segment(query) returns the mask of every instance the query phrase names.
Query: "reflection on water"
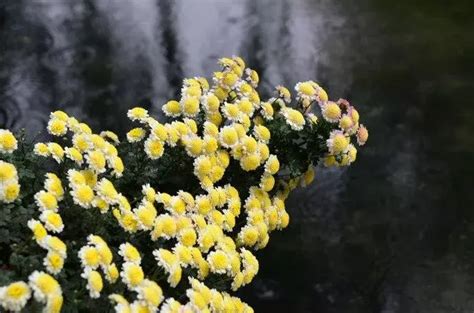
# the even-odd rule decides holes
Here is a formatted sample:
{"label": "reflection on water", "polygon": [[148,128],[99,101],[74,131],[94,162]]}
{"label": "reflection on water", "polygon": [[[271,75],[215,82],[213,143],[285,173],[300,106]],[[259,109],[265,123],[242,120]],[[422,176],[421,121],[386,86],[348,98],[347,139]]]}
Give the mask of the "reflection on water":
{"label": "reflection on water", "polygon": [[474,148],[471,98],[474,48],[469,0],[447,6],[429,1],[399,1],[395,4],[380,0],[343,1],[315,0],[170,1],[142,0],[119,1],[111,0],[5,0],[0,3],[0,128],[27,128],[33,133],[43,128],[50,110],[61,108],[96,127],[123,132],[127,127],[125,112],[130,106],[140,104],[158,115],[160,105],[175,95],[182,77],[211,74],[217,68],[215,61],[220,56],[238,54],[245,57],[250,66],[258,70],[262,76],[261,91],[269,96],[272,86],[279,84],[293,85],[297,80],[316,79],[335,97],[348,97],[359,108],[371,131],[371,141],[350,171],[319,169],[318,182],[308,189],[297,192],[288,202],[293,221],[287,231],[274,234],[268,248],[260,253],[262,263],[260,276],[256,283],[242,291],[243,297],[259,311],[296,312],[472,312],[474,308],[473,232],[472,183],[465,178],[474,175],[472,157]]}

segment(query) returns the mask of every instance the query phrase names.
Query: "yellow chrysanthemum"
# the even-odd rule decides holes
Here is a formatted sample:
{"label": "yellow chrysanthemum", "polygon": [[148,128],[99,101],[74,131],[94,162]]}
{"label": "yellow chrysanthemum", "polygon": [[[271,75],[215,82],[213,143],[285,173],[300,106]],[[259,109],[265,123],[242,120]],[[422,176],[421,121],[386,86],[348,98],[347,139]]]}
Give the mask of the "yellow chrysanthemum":
{"label": "yellow chrysanthemum", "polygon": [[301,112],[298,111],[287,107],[288,108],[282,108],[281,113],[285,118],[286,123],[294,130],[298,130],[296,131],[302,130],[305,124],[305,120],[304,117]]}
{"label": "yellow chrysanthemum", "polygon": [[47,271],[52,274],[58,274],[62,269],[64,265],[64,258],[60,253],[53,251],[49,251],[44,260],[43,263],[46,268]]}
{"label": "yellow chrysanthemum", "polygon": [[330,136],[328,140],[327,139],[327,144],[330,154],[338,154],[346,150],[350,142],[349,143],[349,138],[346,137],[343,132],[338,130],[335,130],[330,133]]}
{"label": "yellow chrysanthemum", "polygon": [[34,271],[29,277],[29,285],[33,290],[35,299],[40,302],[44,302],[52,297],[61,295],[61,289],[59,283],[50,275],[44,272]]}
{"label": "yellow chrysanthemum", "polygon": [[17,149],[18,145],[17,141],[13,134],[8,130],[2,129],[0,129],[0,153],[11,153]]}
{"label": "yellow chrysanthemum", "polygon": [[133,121],[141,121],[147,118],[148,116],[148,111],[145,109],[141,107],[137,107],[130,109],[127,113],[127,117]]}
{"label": "yellow chrysanthemum", "polygon": [[208,262],[210,266],[211,271],[215,273],[219,273],[222,274],[226,272],[226,271],[230,269],[230,261],[228,256],[225,252],[221,250],[217,250],[212,252],[208,254],[207,259]]}
{"label": "yellow chrysanthemum", "polygon": [[198,114],[199,112],[199,102],[198,98],[192,97],[186,97],[181,103],[182,111],[185,116],[192,117]]}
{"label": "yellow chrysanthemum", "polygon": [[75,187],[70,193],[73,198],[74,203],[81,206],[85,208],[89,208],[92,206],[93,202],[95,196],[93,190],[90,186],[83,184]]}
{"label": "yellow chrysanthemum", "polygon": [[81,276],[87,280],[87,284],[86,286],[89,291],[89,296],[94,299],[100,297],[100,292],[102,291],[103,287],[103,282],[102,277],[99,272],[98,272],[94,270],[86,269],[82,275]]}
{"label": "yellow chrysanthemum", "polygon": [[140,265],[133,263],[129,262],[125,262],[123,265],[121,274],[119,275],[122,277],[122,281],[130,288],[134,288],[140,285],[144,279],[144,275],[143,270]]}
{"label": "yellow chrysanthemum", "polygon": [[29,287],[26,283],[22,281],[17,281],[19,282],[14,282],[4,287],[0,287],[0,304],[5,310],[9,311],[18,312],[22,310],[31,296],[31,291]]}
{"label": "yellow chrysanthemum", "polygon": [[144,146],[145,152],[148,156],[149,158],[154,160],[159,158],[163,155],[164,151],[164,144],[161,140],[153,138],[154,137],[149,137],[145,142]]}
{"label": "yellow chrysanthemum", "polygon": [[41,211],[48,210],[57,211],[58,207],[58,203],[56,198],[55,195],[49,192],[43,191],[39,191],[39,192],[35,194],[34,198],[37,205]]}
{"label": "yellow chrysanthemum", "polygon": [[132,244],[128,243],[124,243],[119,246],[119,254],[123,257],[125,262],[129,262],[139,264],[141,263],[141,257],[139,252],[138,251]]}
{"label": "yellow chrysanthemum", "polygon": [[67,132],[67,125],[66,121],[56,118],[54,118],[49,120],[47,127],[48,132],[52,135],[57,136],[62,136],[66,134]]}
{"label": "yellow chrysanthemum", "polygon": [[322,114],[324,118],[325,119],[330,122],[334,123],[338,121],[341,116],[341,110],[338,104],[334,102],[330,101],[328,102],[322,106]]}
{"label": "yellow chrysanthemum", "polygon": [[145,130],[143,128],[137,127],[138,128],[134,128],[128,132],[127,132],[126,136],[128,141],[132,143],[141,141],[145,136],[146,134]]}

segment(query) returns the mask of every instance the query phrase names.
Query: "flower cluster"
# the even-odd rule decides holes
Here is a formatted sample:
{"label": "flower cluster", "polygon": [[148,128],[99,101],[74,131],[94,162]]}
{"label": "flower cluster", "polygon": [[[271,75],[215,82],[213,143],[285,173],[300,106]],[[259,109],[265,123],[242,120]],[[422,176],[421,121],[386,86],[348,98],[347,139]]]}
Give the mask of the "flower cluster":
{"label": "flower cluster", "polygon": [[[291,191],[299,185],[307,186],[315,179],[314,165],[321,161],[328,166],[348,165],[356,160],[357,149],[350,142],[353,135],[360,146],[366,143],[368,131],[359,121],[359,113],[346,100],[330,101],[326,92],[315,82],[309,81],[296,84],[296,104],[292,104],[291,92],[285,87],[278,85],[272,98],[262,101],[257,90],[260,76],[239,57],[219,59],[222,70],[213,74],[211,83],[201,76],[184,80],[180,98],[168,101],[162,108],[166,117],[163,121],[155,118],[144,108],[136,107],[129,110],[126,116],[135,124],[122,142],[111,130],[95,134],[90,127],[61,111],[52,112],[47,127],[49,134],[59,140],[36,144],[33,149],[36,156],[53,160],[58,171],[46,173],[42,189],[33,194],[38,217],[32,217],[27,223],[37,244],[48,252],[42,263],[49,274],[38,270],[29,275],[29,284],[19,281],[0,288],[0,304],[7,310],[18,311],[25,307],[33,292],[36,302],[45,303],[45,312],[59,312],[62,306],[63,291],[58,281],[50,275],[70,277],[71,273],[78,272],[91,300],[109,299],[117,312],[254,312],[248,305],[213,285],[217,281],[223,282],[227,289],[234,291],[252,282],[259,269],[259,263],[252,250],[266,248],[271,232],[288,227],[290,217],[284,203]],[[18,176],[14,165],[0,161],[0,202],[8,203],[17,199],[19,192]],[[70,227],[77,227],[81,222],[95,225],[93,233],[75,239],[72,231],[61,239],[57,237]],[[0,153],[11,153],[17,146],[16,139],[7,131],[0,130]],[[71,261],[70,270],[64,271],[68,248]],[[184,184],[171,181],[173,166],[179,169],[174,176]],[[166,181],[153,171],[167,170]],[[76,208],[74,217],[65,218],[70,207]],[[183,301],[183,294],[175,295],[174,290],[184,290],[188,300]],[[135,175],[151,178],[143,184]],[[291,162],[297,152],[300,163]],[[313,104],[319,105],[320,114],[314,111]],[[151,173],[133,172],[134,167]]]}
{"label": "flower cluster", "polygon": [[[0,202],[10,203],[14,201],[18,198],[20,191],[20,186],[18,180],[18,176],[16,168],[13,164],[0,160]],[[8,130],[0,129],[0,154],[10,154],[14,152],[17,148],[18,144],[16,139],[12,133]]]}

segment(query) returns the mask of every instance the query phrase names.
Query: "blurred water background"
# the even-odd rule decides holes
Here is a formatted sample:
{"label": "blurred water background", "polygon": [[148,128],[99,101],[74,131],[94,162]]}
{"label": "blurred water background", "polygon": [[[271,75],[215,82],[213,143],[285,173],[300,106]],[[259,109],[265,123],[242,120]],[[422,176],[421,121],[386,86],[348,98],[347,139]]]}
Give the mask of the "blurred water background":
{"label": "blurred water background", "polygon": [[368,144],[350,170],[318,170],[316,182],[310,187],[295,193],[287,203],[292,219],[288,230],[274,233],[268,247],[260,253],[261,271],[254,283],[242,290],[241,296],[259,312],[377,312],[392,313],[431,312],[474,312],[474,306],[474,114],[472,95],[474,88],[474,1],[390,0],[199,0],[0,0],[0,128],[27,129],[32,134],[44,128],[50,110],[61,109],[91,124],[95,130],[108,129],[123,133],[128,127],[125,114],[130,106],[141,105],[158,115],[163,103],[177,95],[182,78],[200,75],[209,76],[217,68],[216,61],[220,56],[242,55],[261,75],[260,92],[269,96],[274,85],[283,84],[290,86],[301,80],[314,79],[326,88],[332,98],[346,97],[357,107],[371,134]]}

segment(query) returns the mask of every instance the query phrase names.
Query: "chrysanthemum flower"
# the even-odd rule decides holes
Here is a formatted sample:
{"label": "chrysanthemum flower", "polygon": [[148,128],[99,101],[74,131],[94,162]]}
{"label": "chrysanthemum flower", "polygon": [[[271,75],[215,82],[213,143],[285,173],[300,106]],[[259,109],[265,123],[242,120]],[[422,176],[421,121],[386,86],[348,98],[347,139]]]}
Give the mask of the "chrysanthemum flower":
{"label": "chrysanthemum flower", "polygon": [[227,119],[231,121],[236,121],[234,122],[241,120],[242,116],[242,112],[240,111],[239,106],[233,103],[225,103],[223,107],[222,106],[222,111],[224,115]]}
{"label": "chrysanthemum flower", "polygon": [[66,157],[75,162],[76,164],[81,165],[82,165],[83,161],[83,157],[80,151],[77,149],[73,147],[66,147],[65,149],[65,153]]}
{"label": "chrysanthemum flower", "polygon": [[336,122],[341,118],[341,110],[338,104],[334,102],[330,101],[327,102],[322,104],[321,107],[322,114],[325,120],[335,123]]}
{"label": "chrysanthemum flower", "polygon": [[347,131],[353,127],[354,123],[352,119],[348,114],[344,114],[339,121],[339,126],[342,130]]}
{"label": "chrysanthemum flower", "polygon": [[155,160],[159,158],[163,155],[164,151],[164,143],[159,139],[153,137],[149,137],[145,142],[144,147],[145,152],[149,158]]}
{"label": "chrysanthemum flower", "polygon": [[144,274],[142,269],[141,266],[135,263],[127,262],[125,262],[122,267],[122,272],[119,274],[122,278],[123,283],[127,285],[129,289],[132,289],[140,285],[144,279]]}
{"label": "chrysanthemum flower", "polygon": [[34,197],[37,205],[41,211],[47,210],[51,210],[56,212],[58,209],[58,203],[56,198],[55,195],[49,192],[43,190],[38,192],[37,192]]}
{"label": "chrysanthemum flower", "polygon": [[240,164],[243,170],[248,171],[252,171],[256,169],[260,164],[261,160],[260,154],[256,153],[252,153],[241,158],[240,160]]}
{"label": "chrysanthemum flower", "polygon": [[106,279],[111,283],[115,283],[119,277],[119,272],[117,267],[116,264],[113,263],[103,267]]}
{"label": "chrysanthemum flower", "polygon": [[255,245],[258,239],[259,234],[257,228],[253,226],[247,225],[242,228],[238,235],[238,239],[240,244],[250,247]]}
{"label": "chrysanthemum flower", "polygon": [[9,311],[18,312],[22,310],[31,296],[31,291],[29,287],[26,283],[21,281],[11,283],[7,286],[0,288],[0,304],[5,310]]}
{"label": "chrysanthemum flower", "polygon": [[44,302],[48,299],[54,296],[61,295],[61,289],[59,283],[50,275],[44,272],[38,271],[34,271],[29,277],[29,285],[33,290],[35,299],[40,302]]}
{"label": "chrysanthemum flower", "polygon": [[211,271],[215,273],[223,274],[224,273],[228,270],[230,269],[230,261],[228,256],[225,252],[221,250],[216,250],[218,251],[213,251],[208,254],[207,259],[208,262],[210,266]]}
{"label": "chrysanthemum flower", "polygon": [[34,147],[34,153],[37,155],[44,157],[48,157],[50,154],[48,147],[45,143],[36,143]]}
{"label": "chrysanthemum flower", "polygon": [[304,117],[301,112],[298,111],[294,109],[286,107],[287,108],[283,108],[280,112],[285,118],[286,123],[294,130],[298,130],[296,131],[302,130],[305,124],[305,120]]}
{"label": "chrysanthemum flower", "polygon": [[160,286],[155,282],[144,278],[143,282],[134,290],[137,292],[137,298],[141,304],[147,307],[151,312],[156,311],[157,307],[159,306],[163,299],[163,292]]}
{"label": "chrysanthemum flower", "polygon": [[186,97],[180,103],[182,111],[185,116],[191,117],[196,116],[199,112],[199,98],[193,97]]}
{"label": "chrysanthemum flower", "polygon": [[59,253],[55,251],[49,251],[45,258],[44,259],[43,263],[46,268],[46,270],[50,273],[54,275],[59,273],[62,269],[64,265],[64,257]]}
{"label": "chrysanthemum flower", "polygon": [[46,179],[44,185],[45,189],[56,197],[58,201],[62,200],[64,195],[64,191],[61,180],[60,180],[56,174],[51,173],[47,173],[46,175]]}
{"label": "chrysanthemum flower", "polygon": [[191,228],[186,228],[181,230],[179,233],[179,242],[185,246],[189,246],[189,247],[193,246],[196,242],[197,237],[196,233],[194,229],[190,227]]}
{"label": "chrysanthemum flower", "polygon": [[48,235],[46,230],[42,224],[38,221],[33,219],[30,219],[27,223],[28,228],[30,228],[33,233],[34,237],[34,238],[38,244],[43,243],[47,235]]}
{"label": "chrysanthemum flower", "polygon": [[231,126],[224,126],[220,131],[219,137],[221,145],[225,147],[231,147],[235,145],[238,141],[238,134],[235,128]]}
{"label": "chrysanthemum flower", "polygon": [[86,179],[82,173],[80,171],[69,169],[67,173],[67,177],[69,182],[69,186],[74,189],[77,186],[86,184]]}
{"label": "chrysanthemum flower", "polygon": [[44,244],[45,246],[48,251],[54,251],[60,254],[63,258],[67,258],[67,247],[65,243],[59,238],[55,236],[47,235],[44,240]]}
{"label": "chrysanthemum flower", "polygon": [[357,150],[353,144],[349,144],[347,155],[349,163],[351,163],[355,161],[357,157]]}
{"label": "chrysanthemum flower", "polygon": [[175,236],[176,235],[177,227],[176,222],[174,218],[168,214],[161,214],[156,218],[155,222],[154,227],[152,234],[152,239],[156,240],[159,237],[163,237],[167,239],[168,239]]}
{"label": "chrysanthemum flower", "polygon": [[49,120],[47,127],[48,132],[52,135],[57,136],[62,136],[66,134],[68,129],[67,130],[67,125],[66,121],[57,118],[53,118]]}
{"label": "chrysanthemum flower", "polygon": [[367,128],[365,126],[361,124],[358,129],[357,134],[357,143],[361,146],[363,146],[366,142],[369,136]]}
{"label": "chrysanthemum flower", "polygon": [[64,225],[61,216],[53,211],[49,210],[46,210],[42,212],[40,216],[40,220],[44,223],[47,230],[58,233],[63,231],[62,230],[64,229]]}
{"label": "chrysanthemum flower", "polygon": [[218,98],[212,93],[210,93],[202,97],[203,105],[203,106],[207,113],[208,112],[214,112],[218,111],[220,106],[220,102]]}
{"label": "chrysanthemum flower", "polygon": [[263,175],[260,182],[260,188],[261,188],[265,191],[269,192],[270,191],[274,188],[275,184],[275,178],[271,175],[266,174],[268,175]]}
{"label": "chrysanthemum flower", "polygon": [[89,168],[98,173],[102,173],[105,172],[106,168],[106,159],[104,153],[99,150],[91,150],[93,151],[88,151],[88,152],[85,157],[89,166]]}
{"label": "chrysanthemum flower", "polygon": [[57,163],[61,163],[64,157],[64,151],[62,147],[58,144],[53,142],[51,142],[47,144],[47,145],[49,153]]}
{"label": "chrysanthemum flower", "polygon": [[101,264],[101,256],[99,253],[98,249],[95,247],[86,245],[81,248],[78,253],[82,266],[86,268],[97,269]]}
{"label": "chrysanthemum flower", "polygon": [[127,262],[139,264],[141,263],[141,257],[139,252],[132,244],[128,243],[124,243],[119,246],[119,252],[117,253],[123,257],[125,262]]}
{"label": "chrysanthemum flower", "polygon": [[115,188],[115,187],[111,181],[105,178],[103,178],[96,184],[95,189],[100,197],[110,205],[115,204],[118,200],[119,194]]}
{"label": "chrysanthemum flower", "polygon": [[100,292],[102,291],[103,287],[103,282],[102,277],[99,272],[90,269],[87,269],[80,275],[88,281],[86,287],[89,291],[89,296],[94,299],[100,297]]}
{"label": "chrysanthemum flower", "polygon": [[126,134],[127,140],[132,143],[141,141],[145,136],[146,134],[145,130],[142,128],[138,127],[131,130]]}
{"label": "chrysanthemum flower", "polygon": [[119,144],[120,142],[118,135],[111,131],[102,131],[100,134],[101,137],[110,141],[112,141],[113,144]]}
{"label": "chrysanthemum flower", "polygon": [[80,151],[82,153],[92,148],[92,143],[90,137],[90,135],[82,133],[78,133],[74,135],[72,139],[73,147]]}
{"label": "chrysanthemum flower", "polygon": [[312,82],[300,82],[296,84],[295,89],[300,97],[306,97],[310,98],[315,96],[316,92],[315,88],[314,87],[311,83]]}
{"label": "chrysanthemum flower", "polygon": [[155,258],[159,265],[165,269],[170,274],[175,267],[179,267],[179,259],[177,255],[170,251],[165,249],[161,249],[153,251],[153,254]]}
{"label": "chrysanthemum flower", "polygon": [[0,153],[11,153],[17,149],[18,145],[17,141],[13,134],[9,131],[10,130],[0,129]]}
{"label": "chrysanthemum flower", "polygon": [[71,118],[63,111],[59,110],[55,111],[50,113],[50,117],[51,119],[56,118],[63,121],[67,121]]}
{"label": "chrysanthemum flower", "polygon": [[253,131],[255,138],[265,143],[268,143],[270,139],[271,135],[271,134],[267,127],[266,127],[262,125],[255,125]]}
{"label": "chrysanthemum flower", "polygon": [[88,185],[83,184],[81,185],[74,186],[73,190],[70,191],[70,193],[73,198],[74,203],[84,208],[89,208],[92,206],[93,202],[95,196],[92,188]]}
{"label": "chrysanthemum flower", "polygon": [[276,155],[270,155],[268,159],[265,164],[265,172],[270,173],[268,174],[274,175],[278,172],[280,167],[280,163]]}
{"label": "chrysanthemum flower", "polygon": [[162,106],[162,109],[166,116],[173,117],[177,117],[181,114],[181,110],[180,103],[174,100],[171,100]]}
{"label": "chrysanthemum flower", "polygon": [[130,109],[127,113],[127,117],[133,121],[141,121],[147,118],[148,116],[148,111],[145,109],[141,107],[137,107]]}
{"label": "chrysanthemum flower", "polygon": [[327,139],[327,144],[330,155],[331,154],[335,155],[345,151],[349,144],[349,138],[346,137],[342,131],[338,130],[332,130],[330,134],[329,139]]}

